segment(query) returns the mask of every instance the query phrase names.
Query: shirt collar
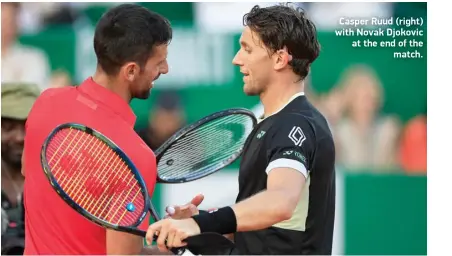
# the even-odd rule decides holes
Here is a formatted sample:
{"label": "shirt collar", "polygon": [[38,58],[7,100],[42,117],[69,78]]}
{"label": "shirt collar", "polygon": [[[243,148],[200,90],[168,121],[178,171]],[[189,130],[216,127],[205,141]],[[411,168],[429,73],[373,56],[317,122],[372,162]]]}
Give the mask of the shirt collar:
{"label": "shirt collar", "polygon": [[133,127],[136,121],[136,116],[131,108],[127,102],[118,95],[114,93],[106,88],[98,84],[91,77],[87,79],[77,87],[83,93],[88,95],[97,102],[101,103],[121,117],[126,122]]}
{"label": "shirt collar", "polygon": [[288,101],[285,105],[280,108],[280,109],[266,117],[264,116],[264,112],[259,118],[260,120],[258,121],[263,121],[264,119],[269,117],[273,115],[274,115],[282,110],[295,99],[300,96],[306,95],[303,93],[305,92],[299,92],[295,94],[294,94]]}

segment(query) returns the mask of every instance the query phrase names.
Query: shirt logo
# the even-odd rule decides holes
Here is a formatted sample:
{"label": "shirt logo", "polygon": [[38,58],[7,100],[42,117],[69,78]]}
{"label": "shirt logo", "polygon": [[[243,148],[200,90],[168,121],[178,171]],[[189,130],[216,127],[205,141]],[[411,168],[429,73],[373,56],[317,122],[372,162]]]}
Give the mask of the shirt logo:
{"label": "shirt logo", "polygon": [[283,155],[283,156],[290,155],[294,152],[292,150],[288,150],[284,152]]}
{"label": "shirt logo", "polygon": [[296,126],[294,126],[290,132],[288,136],[294,143],[297,146],[301,146],[303,142],[304,142],[306,138],[301,128]]}
{"label": "shirt logo", "polygon": [[261,131],[257,134],[256,138],[258,139],[262,138],[265,134],[267,132],[263,131]]}
{"label": "shirt logo", "polygon": [[287,150],[285,151],[284,151],[282,155],[285,156],[292,156],[290,155],[295,154],[293,155],[304,163],[306,163],[306,157],[304,157],[301,153],[291,150]]}

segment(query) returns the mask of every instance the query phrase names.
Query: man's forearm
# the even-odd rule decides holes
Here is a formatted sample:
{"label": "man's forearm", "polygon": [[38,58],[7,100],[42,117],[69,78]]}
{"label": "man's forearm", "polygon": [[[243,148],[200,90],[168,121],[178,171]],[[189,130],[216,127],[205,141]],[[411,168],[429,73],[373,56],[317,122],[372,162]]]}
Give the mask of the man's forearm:
{"label": "man's forearm", "polygon": [[270,191],[266,190],[251,197],[233,206],[232,207],[236,216],[237,224],[237,231],[239,232],[263,229],[290,218],[297,204],[296,199],[292,199],[288,197],[284,190],[280,190]]}

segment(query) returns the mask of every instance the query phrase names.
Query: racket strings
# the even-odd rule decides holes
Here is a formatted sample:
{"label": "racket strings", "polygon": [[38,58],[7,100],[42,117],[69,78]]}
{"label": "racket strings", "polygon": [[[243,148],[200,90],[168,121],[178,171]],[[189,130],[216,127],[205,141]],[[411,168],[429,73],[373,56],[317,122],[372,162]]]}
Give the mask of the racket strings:
{"label": "racket strings", "polygon": [[[46,154],[47,163],[52,173],[58,184],[67,195],[77,204],[95,217],[113,224],[125,226],[132,225],[136,223],[144,210],[145,204],[143,192],[132,172],[120,157],[105,143],[94,136],[77,129],[63,129],[55,134],[48,144]],[[134,211],[127,210],[127,204],[133,204]]]}
{"label": "racket strings", "polygon": [[[246,136],[241,136],[239,140],[234,140],[232,132],[227,128],[219,132],[218,130],[219,124],[213,123],[194,133],[187,136],[182,140],[178,142],[170,149],[169,149],[167,154],[177,154],[186,161],[199,161],[204,158],[205,159],[222,152],[219,156],[223,156],[228,153],[233,152],[242,147],[242,142],[246,140]],[[240,118],[236,117],[230,121],[228,124],[222,125],[222,127],[232,124],[240,123]],[[187,141],[190,142],[190,147],[186,147]],[[215,143],[210,142],[214,138]],[[205,151],[203,155],[198,153]],[[246,131],[241,134],[246,135]],[[184,163],[186,162],[180,161],[178,163]],[[220,151],[225,149],[228,151]],[[239,128],[243,130],[243,127]]]}
{"label": "racket strings", "polygon": [[[176,166],[166,165],[167,169],[171,168],[171,170],[164,170],[166,169],[159,170],[162,174],[166,171],[174,171],[175,166],[186,167],[187,165],[191,165],[202,162],[209,159],[211,161],[217,161],[226,157],[237,150],[241,147],[230,146],[231,138],[227,136],[223,133],[215,137],[219,142],[213,145],[209,145],[208,147],[203,146],[208,143],[202,143],[202,141],[198,143],[194,143],[190,148],[177,148],[177,145],[174,145],[175,149],[167,152],[173,155],[171,156],[178,160]],[[203,140],[201,136],[199,140]]]}
{"label": "racket strings", "polygon": [[[218,153],[220,149],[224,149],[227,143],[231,142],[231,136],[228,132],[220,133],[215,133],[209,134],[203,134],[195,135],[198,137],[191,136],[182,140],[176,144],[175,143],[171,149],[167,151],[168,157],[171,153],[174,158],[177,156],[178,163],[191,164],[198,161],[209,158]],[[208,148],[205,147],[206,144],[209,144],[208,141],[212,136],[216,136],[217,142]],[[185,146],[190,143],[190,147]]]}
{"label": "racket strings", "polygon": [[247,115],[231,115],[217,119],[204,125],[189,133],[175,143],[165,152],[163,157],[160,159],[158,168],[159,176],[164,179],[175,179],[183,177],[194,177],[234,157],[241,152],[242,147],[253,127],[253,122]]}

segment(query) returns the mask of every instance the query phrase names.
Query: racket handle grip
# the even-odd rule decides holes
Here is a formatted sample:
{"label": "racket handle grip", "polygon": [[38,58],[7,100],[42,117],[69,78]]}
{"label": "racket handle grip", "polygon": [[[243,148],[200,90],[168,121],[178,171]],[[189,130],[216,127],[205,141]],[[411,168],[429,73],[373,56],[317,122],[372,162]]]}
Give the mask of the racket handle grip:
{"label": "racket handle grip", "polygon": [[[181,255],[185,252],[185,248],[181,247],[179,248],[171,248],[170,250],[173,254],[177,255]],[[158,237],[159,236],[155,235],[154,234],[153,241],[157,241]],[[188,254],[191,255],[193,254]]]}

